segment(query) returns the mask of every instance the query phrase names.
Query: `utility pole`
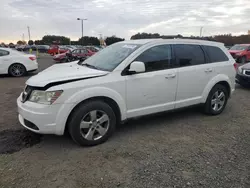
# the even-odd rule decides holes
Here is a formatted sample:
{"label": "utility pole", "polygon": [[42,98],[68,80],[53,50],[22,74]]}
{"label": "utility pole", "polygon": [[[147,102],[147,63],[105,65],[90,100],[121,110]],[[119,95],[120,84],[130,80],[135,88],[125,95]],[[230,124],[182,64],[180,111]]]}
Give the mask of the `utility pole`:
{"label": "utility pole", "polygon": [[77,18],[77,20],[81,20],[81,24],[82,38],[82,46],[83,44],[83,21],[88,20],[84,18],[85,19],[79,18]]}
{"label": "utility pole", "polygon": [[203,27],[201,27],[200,30],[200,37],[202,37],[202,33]]}
{"label": "utility pole", "polygon": [[30,41],[30,28],[31,27],[27,26],[28,30],[28,35]]}
{"label": "utility pole", "polygon": [[22,35],[22,41],[24,41],[24,32]]}

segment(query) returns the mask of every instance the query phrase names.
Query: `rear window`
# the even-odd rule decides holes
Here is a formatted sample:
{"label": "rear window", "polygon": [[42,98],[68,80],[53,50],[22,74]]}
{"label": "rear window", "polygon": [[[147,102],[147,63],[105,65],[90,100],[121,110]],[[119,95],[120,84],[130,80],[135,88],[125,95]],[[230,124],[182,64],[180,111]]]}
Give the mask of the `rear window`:
{"label": "rear window", "polygon": [[203,47],[205,50],[209,58],[208,61],[208,63],[212,63],[219,62],[228,61],[229,59],[225,53],[219,48],[214,46],[203,46]]}

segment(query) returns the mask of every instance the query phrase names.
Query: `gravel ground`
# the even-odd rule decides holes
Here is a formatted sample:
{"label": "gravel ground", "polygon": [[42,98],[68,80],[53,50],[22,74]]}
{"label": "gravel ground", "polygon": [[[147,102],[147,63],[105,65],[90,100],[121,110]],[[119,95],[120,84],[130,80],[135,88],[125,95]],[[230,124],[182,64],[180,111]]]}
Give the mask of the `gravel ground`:
{"label": "gravel ground", "polygon": [[[186,187],[237,188],[250,187],[250,119],[249,115],[250,109],[249,96],[250,90],[237,86],[236,91],[222,114],[218,116],[207,116],[202,114],[198,108],[191,108],[174,112],[150,116],[130,121],[119,127],[114,136],[107,142],[98,146],[81,148],[74,144],[68,136],[61,137],[49,135],[37,138],[35,145],[28,143],[34,135],[28,135],[28,139],[20,140],[24,143],[21,148],[0,155],[0,187],[17,187],[21,188],[36,187],[40,188],[49,187],[99,187],[103,188],[124,187],[134,188],[141,187],[158,188],[162,187],[181,188]],[[1,91],[0,96],[0,142],[7,139],[19,140],[14,137],[21,132],[29,134],[18,124],[16,108],[16,99],[22,90],[28,77],[14,78],[3,76],[0,80]],[[51,57],[43,57],[38,60],[41,70],[53,64]],[[24,137],[19,135],[20,139]]]}

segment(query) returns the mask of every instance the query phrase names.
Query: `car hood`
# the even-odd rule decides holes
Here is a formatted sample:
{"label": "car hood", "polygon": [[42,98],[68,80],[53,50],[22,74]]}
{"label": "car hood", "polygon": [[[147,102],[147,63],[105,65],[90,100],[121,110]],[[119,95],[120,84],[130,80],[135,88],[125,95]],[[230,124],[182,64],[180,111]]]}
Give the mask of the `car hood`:
{"label": "car hood", "polygon": [[238,53],[244,51],[242,50],[229,50],[229,53]]}
{"label": "car hood", "polygon": [[101,76],[108,74],[110,72],[89,68],[83,65],[83,66],[77,64],[78,60],[74,62],[61,64],[57,64],[50,67],[41,72],[27,80],[26,84],[31,86],[40,87],[44,87],[48,84],[59,82],[72,81],[70,80],[82,79]]}
{"label": "car hood", "polygon": [[245,64],[241,67],[247,70],[250,70],[250,63],[246,63],[248,64]]}

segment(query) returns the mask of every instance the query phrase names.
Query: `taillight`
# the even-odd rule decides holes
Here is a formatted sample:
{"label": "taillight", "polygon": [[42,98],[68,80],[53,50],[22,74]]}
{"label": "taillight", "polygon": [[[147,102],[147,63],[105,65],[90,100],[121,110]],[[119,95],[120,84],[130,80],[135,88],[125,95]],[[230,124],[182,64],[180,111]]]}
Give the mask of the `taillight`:
{"label": "taillight", "polygon": [[233,65],[236,71],[237,71],[238,67],[238,65],[239,64],[235,63]]}
{"label": "taillight", "polygon": [[36,60],[36,57],[32,56],[28,58],[33,61]]}

